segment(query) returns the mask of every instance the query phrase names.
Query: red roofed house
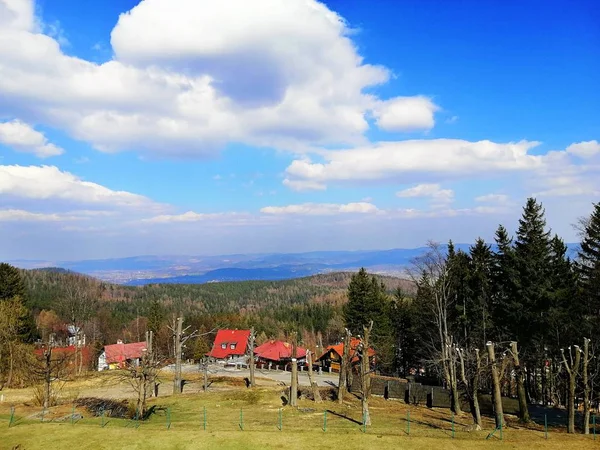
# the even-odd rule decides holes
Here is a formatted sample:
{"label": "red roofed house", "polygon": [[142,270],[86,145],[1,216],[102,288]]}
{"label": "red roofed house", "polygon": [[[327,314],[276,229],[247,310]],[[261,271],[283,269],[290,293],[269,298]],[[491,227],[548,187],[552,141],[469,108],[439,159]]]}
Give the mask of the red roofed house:
{"label": "red roofed house", "polygon": [[210,357],[220,360],[229,360],[243,356],[246,354],[248,341],[250,334],[250,330],[234,330],[224,329],[218,331],[211,351],[207,355]]}
{"label": "red roofed house", "polygon": [[[327,368],[331,368],[331,370],[339,372],[342,357],[344,350],[344,343],[337,344],[327,347],[326,351],[318,359],[322,367]],[[350,354],[351,362],[353,366],[359,362],[359,357],[356,349],[360,341],[359,339],[352,337],[350,344]],[[371,366],[375,364],[375,352],[372,348],[368,348],[368,354]]]}
{"label": "red roofed house", "polygon": [[126,344],[119,340],[116,344],[106,345],[98,360],[98,371],[124,368],[129,363],[138,364],[146,348],[146,341]]}
{"label": "red roofed house", "polygon": [[[77,356],[78,347],[73,346],[69,346],[65,347],[53,347],[51,357],[53,361],[63,359],[71,370],[77,370],[79,359],[81,357],[82,367],[87,368],[89,367],[92,360],[91,348],[88,346],[79,347],[79,356]],[[34,353],[38,358],[42,358],[44,355],[45,345],[35,349]]]}
{"label": "red roofed house", "polygon": [[[292,355],[292,345],[286,342],[274,340],[270,340],[253,349],[255,354],[260,362],[290,362]],[[306,349],[297,346],[296,353],[297,360],[302,360],[306,358]]]}

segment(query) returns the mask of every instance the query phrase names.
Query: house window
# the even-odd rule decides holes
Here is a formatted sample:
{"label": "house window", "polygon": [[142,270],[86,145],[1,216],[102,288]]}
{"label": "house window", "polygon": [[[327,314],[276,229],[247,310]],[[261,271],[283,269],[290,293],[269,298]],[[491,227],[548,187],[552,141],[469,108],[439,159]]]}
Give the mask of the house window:
{"label": "house window", "polygon": [[222,349],[226,349],[227,347],[227,343],[222,343],[221,346]]}
{"label": "house window", "polygon": [[236,344],[235,343],[231,343],[233,344],[230,344],[230,349],[233,350],[236,348]]}

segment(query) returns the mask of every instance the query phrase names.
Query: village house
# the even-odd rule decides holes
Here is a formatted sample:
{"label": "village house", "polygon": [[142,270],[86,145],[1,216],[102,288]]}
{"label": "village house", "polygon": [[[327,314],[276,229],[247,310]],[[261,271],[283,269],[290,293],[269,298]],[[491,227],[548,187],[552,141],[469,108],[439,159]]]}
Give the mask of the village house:
{"label": "village house", "polygon": [[[328,346],[323,354],[318,359],[316,363],[324,369],[334,372],[339,372],[342,357],[344,350],[344,343],[339,343],[339,344]],[[360,343],[359,339],[352,337],[350,344],[350,353],[351,365],[354,366],[359,363],[359,356],[357,350],[357,348]],[[374,367],[376,353],[372,348],[368,348],[368,356],[370,361],[370,365]]]}
{"label": "village house", "polygon": [[248,342],[250,335],[250,330],[236,330],[224,329],[218,331],[211,351],[206,355],[226,364],[244,365],[247,364],[245,357],[247,350]]}
{"label": "village house", "polygon": [[139,365],[143,353],[147,348],[146,342],[124,343],[119,339],[116,344],[108,345],[104,346],[104,350],[100,355],[98,359],[98,371],[109,370],[121,368],[125,368],[128,364]]}
{"label": "village house", "polygon": [[[292,353],[292,345],[289,343],[277,340],[270,340],[253,349],[259,367],[268,367],[269,364],[275,364],[275,365],[291,363]],[[306,349],[300,347],[296,347],[296,357],[299,363],[303,363],[306,358]]]}

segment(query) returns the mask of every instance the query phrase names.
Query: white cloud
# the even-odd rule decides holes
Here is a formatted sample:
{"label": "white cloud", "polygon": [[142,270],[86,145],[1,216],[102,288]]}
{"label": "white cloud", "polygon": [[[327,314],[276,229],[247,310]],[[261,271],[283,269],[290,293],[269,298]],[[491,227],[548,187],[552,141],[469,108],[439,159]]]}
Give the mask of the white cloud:
{"label": "white cloud", "polygon": [[283,185],[288,187],[293,190],[301,192],[303,191],[320,190],[325,190],[327,186],[323,183],[317,182],[309,180],[291,180],[287,178],[283,180]]}
{"label": "white cloud", "polygon": [[161,215],[146,219],[142,219],[142,222],[151,223],[166,223],[189,222],[196,222],[224,218],[229,218],[247,216],[247,214],[243,213],[227,212],[229,213],[198,213],[191,211],[177,215]]}
{"label": "white cloud", "polygon": [[540,167],[543,163],[543,156],[528,154],[529,150],[537,146],[537,142],[522,141],[515,143],[496,143],[488,141],[471,142],[457,139],[437,139],[433,140],[411,140],[395,142],[381,142],[369,147],[361,147],[353,149],[321,152],[321,156],[325,159],[326,163],[314,163],[305,158],[293,161],[286,170],[287,177],[283,184],[290,186],[302,186],[308,189],[312,186],[322,189],[330,182],[382,180],[397,180],[410,175],[417,178],[465,175],[531,170]]}
{"label": "white cloud", "polygon": [[43,134],[37,131],[27,124],[19,120],[14,120],[6,122],[0,122],[0,143],[12,148],[18,152],[31,153],[41,158],[43,158],[60,155],[64,153],[63,149],[49,142]]}
{"label": "white cloud", "polygon": [[35,166],[3,165],[0,169],[0,196],[7,196],[19,198],[41,200],[58,199],[70,202],[94,205],[108,205],[112,207],[124,207],[154,210],[161,207],[146,197],[124,191],[115,191],[96,183],[85,181],[70,173],[62,171],[54,166]]}
{"label": "white cloud", "polygon": [[0,222],[58,222],[76,220],[81,220],[82,218],[76,215],[62,214],[55,214],[37,213],[23,210],[11,209],[6,209],[4,210],[0,210]]}
{"label": "white cloud", "polygon": [[426,130],[433,128],[435,123],[434,117],[434,113],[441,109],[428,98],[420,95],[415,97],[398,97],[385,101],[379,102],[373,111],[377,126],[382,129],[389,131],[411,131],[423,129]]}
{"label": "white cloud", "polygon": [[[365,141],[364,134],[368,127],[366,117],[374,111],[379,114],[382,125],[396,128],[431,125],[429,100],[422,98],[393,99],[387,102],[365,92],[366,88],[387,82],[389,75],[388,69],[364,63],[349,36],[351,30],[341,17],[316,0],[232,0],[225,2],[206,0],[146,0],[119,17],[110,37],[115,59],[100,64],[65,55],[56,39],[40,33],[34,22],[32,1],[0,0],[6,16],[0,30],[0,115],[13,115],[17,110],[21,118],[65,130],[74,138],[87,141],[100,150],[110,152],[131,150],[163,156],[210,157],[228,141],[296,150],[312,146],[335,144],[352,145]],[[407,121],[407,110],[413,111],[419,119]]]}
{"label": "white cloud", "polygon": [[367,202],[354,202],[356,203],[340,204],[316,203],[308,203],[278,207],[274,206],[263,207],[260,212],[265,214],[282,215],[329,215],[354,213],[361,214],[376,213],[380,211],[375,205]]}
{"label": "white cloud", "polygon": [[509,199],[509,196],[504,194],[495,194],[491,193],[493,194],[488,194],[476,197],[475,200],[476,202],[487,203],[491,203],[504,204],[508,203]]}
{"label": "white cloud", "polygon": [[413,187],[405,189],[396,193],[396,196],[403,198],[418,198],[423,197],[445,202],[454,200],[454,192],[449,189],[442,189],[439,184],[420,184]]}
{"label": "white cloud", "polygon": [[590,158],[596,155],[600,154],[600,143],[595,140],[590,141],[571,144],[566,150],[568,153],[573,154],[582,158]]}

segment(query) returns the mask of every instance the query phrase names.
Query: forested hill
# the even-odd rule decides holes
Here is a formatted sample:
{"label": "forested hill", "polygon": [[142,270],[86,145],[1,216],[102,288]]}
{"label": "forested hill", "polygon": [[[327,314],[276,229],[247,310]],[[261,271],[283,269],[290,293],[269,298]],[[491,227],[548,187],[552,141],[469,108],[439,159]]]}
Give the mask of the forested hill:
{"label": "forested hill", "polygon": [[[27,304],[35,313],[45,309],[55,311],[64,321],[68,321],[73,308],[80,309],[89,323],[97,322],[97,327],[105,337],[105,341],[110,342],[122,334],[122,330],[131,326],[132,321],[149,320],[158,314],[163,320],[178,311],[191,319],[195,318],[206,327],[219,326],[241,327],[252,325],[269,335],[294,329],[331,332],[342,326],[341,307],[346,301],[346,292],[352,273],[348,272],[330,273],[295,279],[278,281],[251,281],[198,284],[151,284],[143,286],[126,286],[107,283],[82,274],[54,269],[21,271],[27,291]],[[410,292],[413,288],[411,281],[385,276],[377,276],[391,293],[399,287]]]}

